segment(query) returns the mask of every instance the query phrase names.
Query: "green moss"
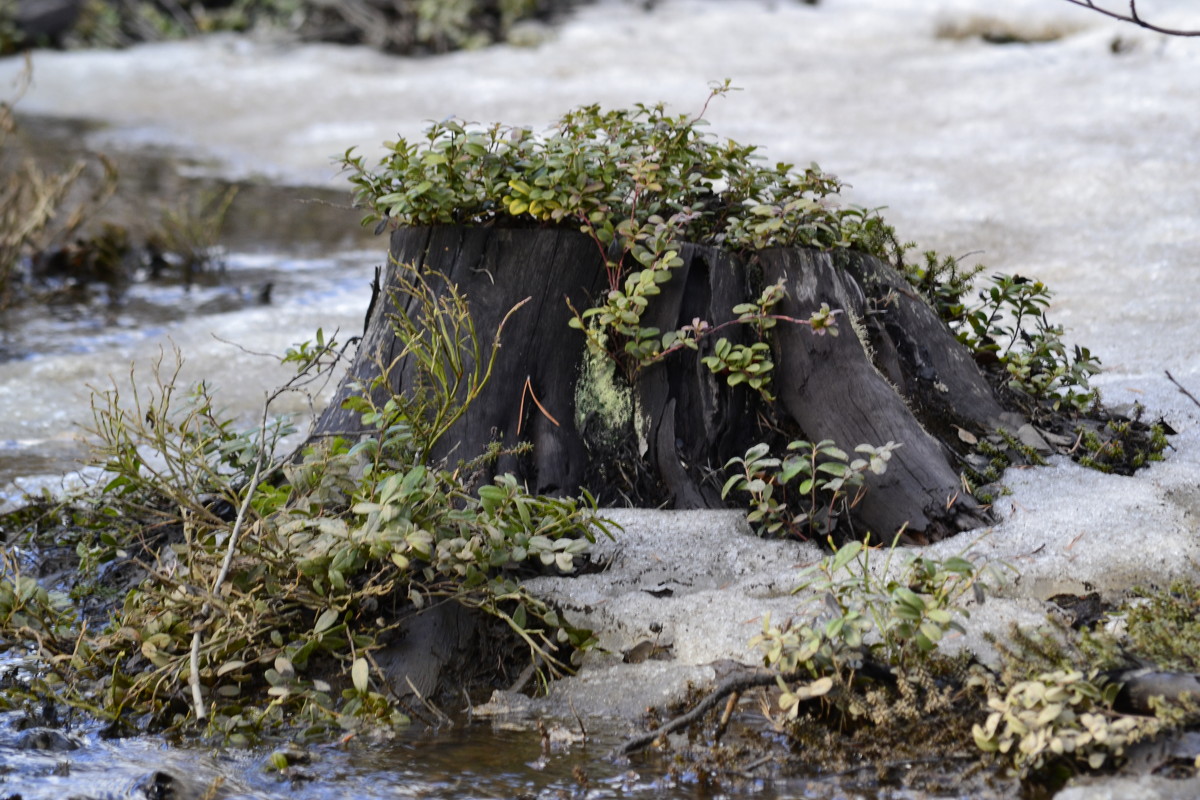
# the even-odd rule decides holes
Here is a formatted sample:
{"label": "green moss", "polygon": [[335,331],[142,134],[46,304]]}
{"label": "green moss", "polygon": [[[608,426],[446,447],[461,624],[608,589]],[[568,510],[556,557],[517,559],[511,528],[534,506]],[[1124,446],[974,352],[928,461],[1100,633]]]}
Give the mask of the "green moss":
{"label": "green moss", "polygon": [[1161,422],[1147,425],[1141,419],[1145,409],[1138,404],[1130,418],[1117,417],[1110,419],[1101,427],[1080,426],[1075,429],[1079,439],[1077,460],[1083,465],[1108,473],[1127,475],[1154,461],[1161,461],[1168,443],[1164,426]]}
{"label": "green moss", "polygon": [[1175,582],[1166,590],[1137,589],[1133,598],[1122,605],[1117,614],[1124,617],[1126,630],[1124,646],[1127,652],[1136,659],[1153,664],[1160,669],[1191,673],[1200,672],[1200,586],[1194,583]]}
{"label": "green moss", "polygon": [[1038,466],[1044,466],[1047,462],[1034,447],[1023,443],[1011,432],[1001,427],[997,432],[1010,450],[1014,451],[1020,455],[1026,463]]}

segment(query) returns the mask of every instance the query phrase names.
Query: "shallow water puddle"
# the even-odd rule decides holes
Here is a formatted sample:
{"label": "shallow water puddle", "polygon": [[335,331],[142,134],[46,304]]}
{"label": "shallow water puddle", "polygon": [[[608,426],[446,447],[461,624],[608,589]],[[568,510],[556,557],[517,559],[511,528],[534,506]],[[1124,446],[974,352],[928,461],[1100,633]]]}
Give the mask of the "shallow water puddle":
{"label": "shallow water puddle", "polygon": [[340,341],[360,332],[374,267],[383,261],[387,241],[361,229],[347,191],[289,187],[244,181],[233,184],[210,175],[208,165],[160,148],[137,147],[136,142],[96,142],[105,128],[80,121],[22,117],[13,156],[32,158],[43,170],[61,170],[78,158],[90,164],[74,194],[86,198],[102,172],[95,152],[103,151],[120,173],[116,193],[91,215],[94,224],[111,223],[127,228],[132,241],[139,242],[161,217],[201,198],[221,197],[232,187],[237,189],[224,220],[214,267],[186,285],[176,275],[154,280],[140,267],[124,285],[114,288],[98,283],[72,288],[62,279],[33,280],[29,287],[46,300],[0,311],[0,508],[17,500],[22,493],[60,486],[60,474],[77,468],[85,450],[77,439],[91,418],[88,386],[103,389],[128,377],[129,364],[138,364],[144,384],[149,382],[149,365],[177,348],[188,365],[186,379],[218,385],[221,400],[237,414],[253,409],[262,393],[286,378],[276,359],[291,345],[312,338],[318,328],[344,331]]}
{"label": "shallow water puddle", "polygon": [[95,733],[73,735],[46,728],[18,729],[16,711],[0,716],[0,797],[28,800],[197,800],[204,797],[237,800],[340,800],[344,798],[433,798],[449,800],[476,798],[524,798],[540,800],[619,798],[682,800],[725,797],[883,800],[998,797],[976,785],[957,791],[929,791],[904,787],[904,765],[896,765],[887,777],[891,787],[880,786],[873,767],[860,773],[770,781],[748,776],[707,781],[683,764],[675,769],[658,758],[616,761],[607,754],[620,742],[616,736],[603,736],[567,749],[543,753],[539,734],[461,721],[449,730],[432,733],[415,730],[384,742],[351,741],[299,749],[305,756],[281,773],[270,766],[270,749],[234,750],[196,746],[172,746],[152,737],[104,739]]}

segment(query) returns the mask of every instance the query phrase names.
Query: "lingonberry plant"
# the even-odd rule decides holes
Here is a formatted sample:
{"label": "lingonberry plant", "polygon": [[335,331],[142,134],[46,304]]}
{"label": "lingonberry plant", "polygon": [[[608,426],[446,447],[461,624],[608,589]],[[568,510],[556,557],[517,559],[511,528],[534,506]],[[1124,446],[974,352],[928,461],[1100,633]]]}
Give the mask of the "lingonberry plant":
{"label": "lingonberry plant", "polygon": [[[593,239],[606,271],[609,290],[594,307],[577,312],[571,325],[584,332],[591,348],[616,360],[630,380],[648,364],[719,330],[703,320],[666,332],[641,324],[647,307],[680,264],[679,249],[684,241],[742,250],[779,246],[882,250],[887,227],[875,212],[839,204],[837,195],[844,185],[814,165],[799,173],[789,164],[761,165],[756,147],[716,138],[702,131],[708,102],[732,90],[728,81],[713,88],[703,109],[695,116],[668,114],[664,104],[606,111],[592,104],[569,112],[543,136],[525,128],[496,125],[480,128],[449,119],[429,127],[423,145],[402,140],[387,144],[388,153],[374,170],[350,150],[344,156],[359,203],[371,210],[363,224],[398,225],[524,223],[571,225]],[[777,320],[828,330],[836,319],[829,308],[807,321],[771,315],[782,288],[767,287],[759,303],[737,308],[738,322],[751,325],[760,337],[755,345],[724,344],[706,364],[734,384],[742,382],[767,393],[771,366],[762,337]]]}

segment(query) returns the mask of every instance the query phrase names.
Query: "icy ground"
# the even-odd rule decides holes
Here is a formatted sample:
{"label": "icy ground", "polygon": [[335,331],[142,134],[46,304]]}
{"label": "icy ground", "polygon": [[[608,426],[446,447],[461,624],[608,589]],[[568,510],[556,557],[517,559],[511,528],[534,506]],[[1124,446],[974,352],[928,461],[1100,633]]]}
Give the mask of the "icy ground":
{"label": "icy ground", "polygon": [[[1097,380],[1111,406],[1141,402],[1178,431],[1167,461],[1130,478],[1108,477],[1064,463],[1007,475],[1013,494],[1000,502],[1003,524],[938,545],[938,553],[971,549],[978,558],[1006,561],[1021,571],[1007,598],[977,610],[977,620],[1037,622],[1048,594],[1094,588],[1108,592],[1197,572],[1200,501],[1200,410],[1169,383],[1165,370],[1200,395],[1200,148],[1196,99],[1200,96],[1200,40],[1163,38],[1056,0],[826,0],[814,6],[780,0],[665,0],[647,12],[640,3],[611,0],[584,8],[556,28],[528,30],[529,47],[503,46],[423,60],[397,59],[362,50],[225,37],[112,52],[38,53],[24,112],[93,118],[110,123],[92,142],[99,148],[169,144],[215,154],[227,173],[312,185],[338,181],[330,158],[353,146],[374,157],[385,139],[419,135],[425,121],[454,115],[469,120],[544,125],[572,106],[596,102],[609,106],[664,100],[681,113],[699,110],[709,81],[729,78],[744,90],[714,103],[708,114],[715,134],[762,145],[768,159],[817,164],[853,185],[852,201],[886,211],[903,238],[1046,281],[1057,294],[1050,316],[1102,359],[1107,371]],[[816,556],[803,548],[781,555],[777,545],[733,545],[716,579],[709,560],[696,557],[699,542],[718,548],[730,529],[729,515],[625,514],[629,538],[615,546],[631,568],[598,591],[594,621],[610,620],[605,642],[617,648],[647,635],[650,623],[660,623],[683,665],[748,655],[744,646],[765,610],[786,614],[788,569]],[[86,414],[80,387],[153,352],[154,342],[101,359],[58,357],[0,366],[0,440],[56,435]],[[322,308],[288,309],[284,315],[233,316],[224,323],[248,347],[307,338],[318,325],[358,325],[366,290]],[[193,326],[171,332],[199,371],[218,384],[236,385],[244,364],[227,365],[229,350]],[[1139,10],[1162,24],[1200,28],[1200,13],[1189,2],[1144,1]],[[1052,39],[1042,43],[996,45],[981,40],[979,32]],[[641,590],[668,580],[677,591],[667,600]],[[6,85],[21,64],[0,60],[0,86]],[[627,690],[640,680],[620,683],[633,708],[646,699]],[[233,396],[251,408],[259,394],[243,391]],[[610,665],[598,664],[590,680],[602,681]],[[644,683],[650,694],[678,684]],[[29,394],[50,400],[30,409]]]}

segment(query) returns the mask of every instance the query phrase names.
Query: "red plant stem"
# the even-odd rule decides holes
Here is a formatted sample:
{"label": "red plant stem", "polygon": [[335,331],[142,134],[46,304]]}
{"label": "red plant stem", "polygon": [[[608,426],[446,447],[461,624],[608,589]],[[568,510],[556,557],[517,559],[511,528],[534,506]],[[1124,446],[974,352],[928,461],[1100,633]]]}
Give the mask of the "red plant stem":
{"label": "red plant stem", "polygon": [[[799,325],[812,325],[811,321],[798,319],[789,316],[776,314],[765,314],[747,318],[740,318],[731,320],[698,333],[695,341],[699,342],[702,339],[727,327],[737,324],[745,324],[754,320],[768,319],[787,322]],[[686,346],[682,341],[677,343],[655,355],[647,364],[652,364]],[[831,311],[831,314],[840,314],[841,309]]]}

